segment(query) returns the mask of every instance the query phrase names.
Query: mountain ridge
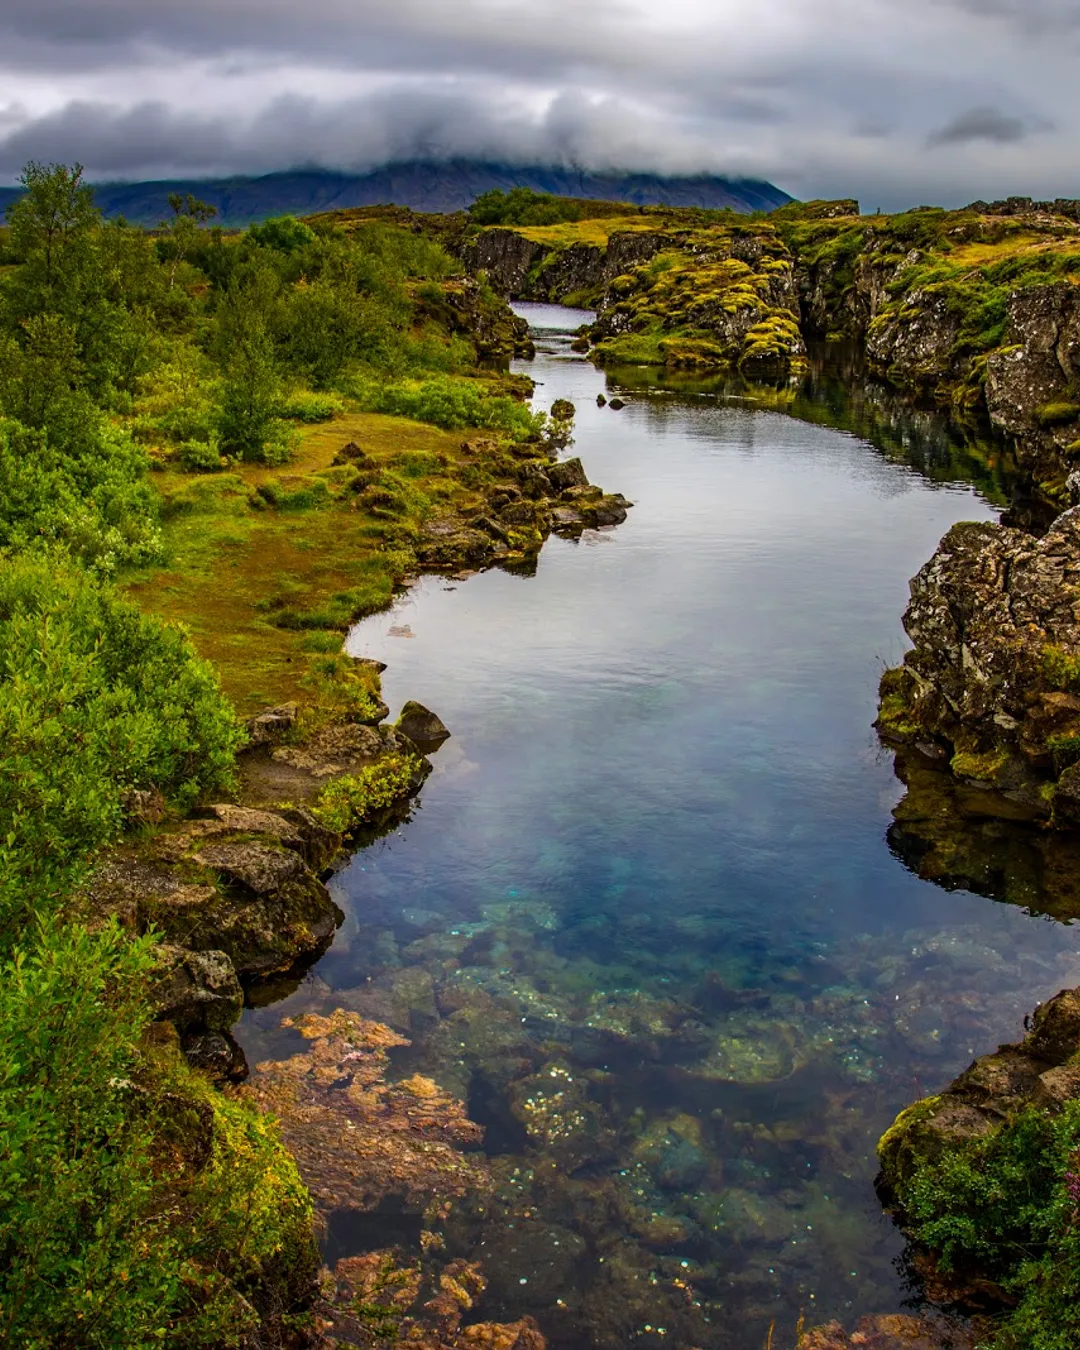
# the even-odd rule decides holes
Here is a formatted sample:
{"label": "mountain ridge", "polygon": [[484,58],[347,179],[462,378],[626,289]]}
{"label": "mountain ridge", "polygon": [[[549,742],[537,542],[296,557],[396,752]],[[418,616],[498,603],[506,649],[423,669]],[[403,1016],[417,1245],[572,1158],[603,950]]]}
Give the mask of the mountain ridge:
{"label": "mountain ridge", "polygon": [[[240,176],[221,179],[173,179],[131,183],[94,183],[97,201],[106,216],[122,215],[134,223],[154,225],[169,213],[168,194],[189,192],[217,207],[221,224],[242,226],[279,214],[302,214],[391,203],[427,212],[451,212],[463,209],[484,191],[522,187],[561,196],[622,201],[638,205],[726,208],[742,212],[776,209],[793,198],[765,180],[727,178],[715,175],[667,176],[640,173],[606,174],[542,165],[520,166],[465,160],[438,162],[417,160],[388,165],[359,175],[319,169],[290,170],[256,177]],[[21,196],[19,187],[0,187],[0,212]]]}

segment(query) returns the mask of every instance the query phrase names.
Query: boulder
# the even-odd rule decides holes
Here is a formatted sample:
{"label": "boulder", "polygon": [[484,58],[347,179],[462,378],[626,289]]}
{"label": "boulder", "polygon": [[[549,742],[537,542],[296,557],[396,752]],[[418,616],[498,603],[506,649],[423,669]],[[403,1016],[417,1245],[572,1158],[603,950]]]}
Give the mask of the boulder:
{"label": "boulder", "polygon": [[279,743],[295,724],[298,714],[298,705],[293,702],[265,711],[248,720],[246,724],[249,738],[249,744],[253,747]]}
{"label": "boulder", "polygon": [[553,488],[558,492],[573,488],[588,486],[589,481],[585,473],[580,458],[576,457],[565,461],[551,465],[547,472],[547,476]]}
{"label": "boulder", "polygon": [[920,1168],[940,1157],[944,1151],[961,1150],[973,1141],[991,1135],[1029,1104],[1056,1111],[1080,1094],[1080,1066],[1071,1062],[1080,1055],[1080,989],[1063,991],[1038,1008],[1031,1019],[1031,1028],[1024,1040],[978,1059],[939,1096],[923,1100],[903,1111],[878,1144],[878,1154],[882,1169],[878,1184],[887,1203],[894,1206]]}
{"label": "boulder", "polygon": [[321,825],[307,809],[292,807],[270,810],[226,804],[214,804],[203,809],[199,815],[220,828],[220,833],[239,833],[263,836],[299,854],[309,868],[317,873],[324,871],[340,849],[341,841],[337,834]]}
{"label": "boulder", "polygon": [[218,1082],[240,1082],[248,1076],[249,1070],[243,1048],[226,1032],[207,1032],[181,1037],[181,1048],[190,1064]]}
{"label": "boulder", "polygon": [[240,1017],[243,1007],[243,994],[232,960],[222,951],[192,951],[173,945],[162,945],[156,952],[157,969],[151,992],[152,1003],[158,1019],[172,1022],[180,1032],[223,1032],[231,1028]]}
{"label": "boulder", "polygon": [[438,716],[418,702],[410,700],[404,706],[396,725],[396,730],[409,738],[422,752],[427,753],[439,747],[451,734]]}
{"label": "boulder", "polygon": [[[1061,748],[1080,744],[1080,539],[1080,506],[1063,513],[1041,539],[1002,525],[968,522],[954,526],[913,581],[904,626],[914,645],[899,670],[887,673],[882,682],[882,710],[877,726],[886,739],[898,744],[937,745],[947,754],[954,774],[976,787],[996,789],[1046,817],[1052,795],[1046,789],[1065,767]],[[1071,829],[1080,815],[1080,786],[1067,777],[1055,823]]]}

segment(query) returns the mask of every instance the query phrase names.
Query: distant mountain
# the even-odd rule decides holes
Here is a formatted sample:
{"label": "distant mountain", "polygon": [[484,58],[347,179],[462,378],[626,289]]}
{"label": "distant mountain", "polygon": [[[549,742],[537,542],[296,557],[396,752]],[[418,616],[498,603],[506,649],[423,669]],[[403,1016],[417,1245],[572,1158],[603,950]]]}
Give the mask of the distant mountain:
{"label": "distant mountain", "polygon": [[[97,203],[108,216],[122,215],[133,222],[152,225],[167,216],[169,193],[191,193],[218,208],[220,222],[238,227],[279,214],[306,214],[337,209],[393,203],[426,212],[452,212],[466,208],[478,195],[491,189],[531,188],[535,191],[580,198],[626,201],[635,204],[730,208],[742,212],[774,209],[793,199],[766,181],[721,178],[716,176],[669,177],[647,174],[594,174],[577,170],[538,166],[521,167],[469,161],[396,163],[359,176],[312,169],[283,172],[255,178],[96,184]],[[0,211],[18,198],[19,189],[0,187]]]}

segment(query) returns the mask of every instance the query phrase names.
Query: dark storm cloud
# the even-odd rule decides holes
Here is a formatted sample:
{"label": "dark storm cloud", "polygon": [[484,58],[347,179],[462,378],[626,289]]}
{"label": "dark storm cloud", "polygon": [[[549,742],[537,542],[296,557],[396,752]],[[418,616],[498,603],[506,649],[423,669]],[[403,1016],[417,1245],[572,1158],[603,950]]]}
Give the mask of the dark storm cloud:
{"label": "dark storm cloud", "polygon": [[421,154],[543,159],[597,168],[701,170],[766,175],[800,196],[861,194],[883,206],[1006,194],[1071,195],[1080,179],[1080,97],[1074,75],[1080,43],[1080,0],[755,0],[751,21],[741,0],[455,0],[188,0],[176,5],[144,0],[0,0],[0,176],[10,179],[27,158],[81,159],[95,177],[255,172],[307,163],[356,169]]}
{"label": "dark storm cloud", "polygon": [[959,145],[980,140],[1006,144],[1021,141],[1034,131],[1048,128],[1035,126],[1022,118],[1008,115],[993,106],[980,106],[967,110],[931,134],[928,139],[928,145],[935,146]]}
{"label": "dark storm cloud", "polygon": [[[679,161],[678,153],[634,119],[633,112],[610,101],[591,102],[571,93],[555,99],[542,117],[533,117],[495,93],[411,87],[391,89],[360,98],[326,103],[294,95],[277,98],[250,118],[196,113],[149,101],[130,108],[80,101],[18,127],[5,137],[0,126],[0,173],[12,177],[27,160],[84,162],[98,176],[128,177],[156,172],[231,173],[242,167],[254,172],[317,163],[327,167],[360,170],[393,160],[473,156],[513,162],[587,163],[598,168],[659,167]],[[744,120],[754,110],[738,109]]]}

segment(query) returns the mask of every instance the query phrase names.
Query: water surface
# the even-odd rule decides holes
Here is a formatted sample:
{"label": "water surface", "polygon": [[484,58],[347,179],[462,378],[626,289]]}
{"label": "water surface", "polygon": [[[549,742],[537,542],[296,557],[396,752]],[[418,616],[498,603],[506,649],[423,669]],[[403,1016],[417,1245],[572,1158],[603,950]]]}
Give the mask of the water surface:
{"label": "water surface", "polygon": [[908,1294],[897,1262],[903,1247],[873,1194],[875,1139],[902,1105],[948,1082],[972,1057],[1017,1034],[1029,1007],[1080,976],[1074,930],[962,891],[946,893],[904,870],[884,840],[901,789],[871,730],[879,673],[902,656],[907,583],[954,521],[996,518],[996,506],[934,464],[932,477],[850,433],[721,397],[633,391],[622,411],[596,405],[606,377],[569,350],[569,331],[587,316],[523,305],[538,331],[539,356],[517,366],[538,381],[537,405],[568,397],[577,405],[576,446],[591,479],[637,503],[624,527],[548,543],[533,578],[492,571],[464,580],[424,579],[394,609],[355,628],[349,650],[389,662],[383,685],[392,708],[413,697],[437,709],[452,731],[412,820],[352,861],[333,883],[347,919],[331,951],[288,1003],[249,1014],[242,1034],[254,1059],[273,1045],[282,1012],[345,1005],[407,1030],[414,1043],[399,1071],[422,1070],[465,1099],[486,1130],[496,1195],[462,1207],[446,1227],[450,1252],[482,1260],[491,1283],[483,1316],[536,1315],[554,1347],[668,1346],[760,1350],[774,1321],[777,1345],[787,1345],[800,1312],[817,1321],[896,1309]]}

